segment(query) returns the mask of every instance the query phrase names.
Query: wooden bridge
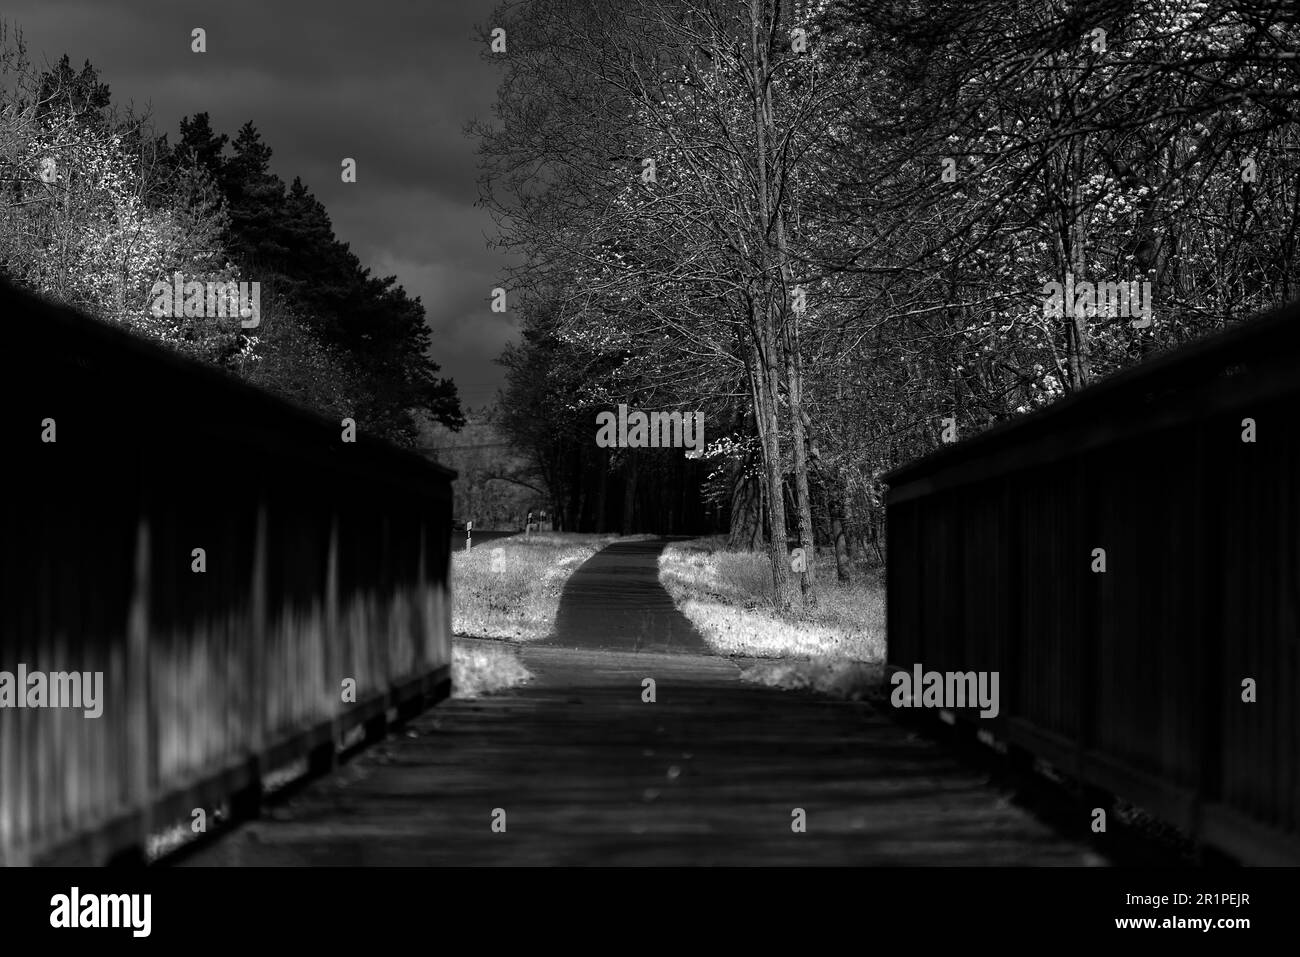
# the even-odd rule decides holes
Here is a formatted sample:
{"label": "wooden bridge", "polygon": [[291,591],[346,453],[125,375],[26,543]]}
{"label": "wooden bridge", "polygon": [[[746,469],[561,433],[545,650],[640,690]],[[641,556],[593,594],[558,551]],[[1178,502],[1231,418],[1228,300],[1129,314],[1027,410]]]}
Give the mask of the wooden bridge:
{"label": "wooden bridge", "polygon": [[[570,579],[553,639],[521,653],[538,680],[502,696],[430,707],[450,691],[450,472],[364,436],[345,442],[343,429],[109,327],[0,287],[15,369],[3,382],[12,489],[3,509],[0,669],[104,675],[100,717],[69,708],[0,708],[0,860],[6,863],[141,861],[150,836],[220,805],[246,823],[188,857],[192,863],[1107,863],[1078,808],[1046,824],[1006,780],[911,731],[883,706],[783,692],[740,681],[738,663],[711,656],[656,583],[654,557],[662,543],[616,545]],[[1056,407],[894,473],[890,513],[890,664],[905,668],[1001,671],[1001,715],[985,727],[1019,752],[1047,758],[1080,780],[1147,804],[1207,842],[1250,860],[1292,859],[1297,820],[1296,467],[1296,321],[1282,314],[1130,373]],[[264,785],[276,771],[304,762],[315,778],[287,800],[264,806]],[[373,746],[340,768],[340,748],[359,735]],[[1254,418],[1258,441],[1242,443],[1240,419]],[[1093,549],[1106,548],[1106,573],[1090,571]],[[1257,702],[1240,701],[1244,678],[1256,680]],[[642,699],[643,678],[657,678],[657,701]]]}
{"label": "wooden bridge", "polygon": [[0,709],[0,861],[104,861],[142,856],[151,832],[228,801],[239,813],[257,807],[266,773],[299,759],[329,768],[339,741],[356,728],[372,739],[382,738],[389,721],[411,716],[448,693],[450,677],[450,472],[363,435],[344,443],[342,426],[302,412],[230,377],[63,308],[51,306],[3,285],[0,290],[10,361],[2,384],[8,491],[4,499],[0,553],[0,670],[103,674],[103,713],[92,720],[76,709]]}
{"label": "wooden bridge", "polygon": [[[535,680],[506,694],[444,703],[331,776],[316,781],[229,835],[181,858],[189,865],[828,865],[1023,864],[1085,866],[1107,861],[1086,840],[1086,814],[1076,814],[1072,834],[1064,834],[1018,804],[1014,789],[991,785],[989,771],[966,766],[943,747],[899,726],[882,708],[777,690],[740,680],[741,664],[708,652],[658,583],[654,562],[663,540],[612,544],[572,575],[563,594],[555,639],[523,648],[521,656]],[[644,679],[655,680],[655,701],[644,700]]]}
{"label": "wooden bridge", "polygon": [[890,663],[900,667],[1001,673],[1001,714],[979,727],[1097,788],[1125,796],[1207,844],[1250,862],[1300,864],[1300,405],[1300,309],[1290,307],[1138,366],[1039,412],[941,451],[887,475],[889,540],[888,625]]}

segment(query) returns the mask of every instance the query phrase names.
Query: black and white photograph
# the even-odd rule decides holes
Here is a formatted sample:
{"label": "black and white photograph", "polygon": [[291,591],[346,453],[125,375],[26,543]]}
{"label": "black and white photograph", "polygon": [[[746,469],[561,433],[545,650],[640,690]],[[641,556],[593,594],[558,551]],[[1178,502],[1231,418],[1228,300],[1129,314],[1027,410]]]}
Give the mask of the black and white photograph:
{"label": "black and white photograph", "polygon": [[868,947],[960,946],[1020,949],[1054,940],[1249,949],[1288,933],[1300,869],[1300,7],[1279,0],[6,0],[0,10],[0,462],[0,910],[15,933],[128,946],[288,940],[342,947],[382,934],[471,947],[542,946],[541,926],[612,942],[668,933],[735,946],[800,946],[850,932]]}

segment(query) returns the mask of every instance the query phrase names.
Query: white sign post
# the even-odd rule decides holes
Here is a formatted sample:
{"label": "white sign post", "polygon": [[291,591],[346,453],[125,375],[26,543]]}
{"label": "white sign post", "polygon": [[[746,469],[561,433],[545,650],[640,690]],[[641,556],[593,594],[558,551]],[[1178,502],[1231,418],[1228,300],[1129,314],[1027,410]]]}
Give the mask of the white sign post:
{"label": "white sign post", "polygon": [[471,549],[472,545],[472,528],[473,524],[472,521],[467,521],[466,526],[466,531],[467,535],[465,547],[467,551]]}

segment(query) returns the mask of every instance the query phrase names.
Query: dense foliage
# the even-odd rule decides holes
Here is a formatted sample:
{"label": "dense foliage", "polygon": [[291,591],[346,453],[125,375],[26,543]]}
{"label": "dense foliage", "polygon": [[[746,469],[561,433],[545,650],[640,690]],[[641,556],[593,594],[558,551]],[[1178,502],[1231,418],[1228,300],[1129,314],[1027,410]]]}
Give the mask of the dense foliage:
{"label": "dense foliage", "polygon": [[[754,507],[761,504],[774,580],[788,603],[816,600],[817,582],[788,573],[786,538],[834,545],[837,555],[881,542],[880,475],[944,441],[1038,408],[1117,370],[1295,297],[1300,193],[1296,164],[1300,16],[1293,6],[1264,0],[932,0],[926,3],[841,0],[530,0],[501,7],[491,25],[506,30],[497,118],[480,127],[483,199],[498,217],[501,244],[521,254],[511,293],[526,339],[503,358],[513,374],[505,399],[522,434],[534,410],[566,409],[585,437],[593,410],[618,402],[705,410],[713,471],[706,494],[730,507],[733,541],[756,545]],[[1116,297],[1051,305],[1048,284],[1149,291],[1147,315]]]}

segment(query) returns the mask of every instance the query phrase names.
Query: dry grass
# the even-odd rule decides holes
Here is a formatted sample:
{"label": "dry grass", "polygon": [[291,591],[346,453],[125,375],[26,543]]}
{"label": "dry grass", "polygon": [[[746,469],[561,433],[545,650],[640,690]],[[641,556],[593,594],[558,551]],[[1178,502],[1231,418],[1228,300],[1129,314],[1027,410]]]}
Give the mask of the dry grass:
{"label": "dry grass", "polygon": [[523,642],[544,639],[552,633],[562,589],[568,578],[580,565],[607,544],[619,540],[619,536],[549,532],[541,532],[527,539],[522,535],[484,543],[467,552],[462,549],[453,554],[453,634],[461,636],[504,639]]}
{"label": "dry grass", "polygon": [[878,663],[864,663],[820,658],[809,660],[784,660],[756,662],[741,672],[741,679],[784,690],[812,690],[835,697],[857,701],[878,694],[883,683],[883,667]]}
{"label": "dry grass", "polygon": [[518,686],[530,680],[533,675],[519,659],[512,648],[497,643],[459,639],[453,642],[452,685],[454,698],[472,698]]}
{"label": "dry grass", "polygon": [[715,537],[670,544],[659,559],[660,579],[679,609],[688,617],[715,653],[731,656],[786,660],[780,663],[761,663],[744,672],[748,679],[782,688],[808,688],[849,697],[859,697],[878,677],[885,650],[884,584],[879,568],[855,567],[855,582],[849,586],[836,585],[834,556],[820,555],[813,560],[822,586],[821,606],[809,613],[782,615],[775,608],[770,570],[766,553],[726,552],[724,539]]}

